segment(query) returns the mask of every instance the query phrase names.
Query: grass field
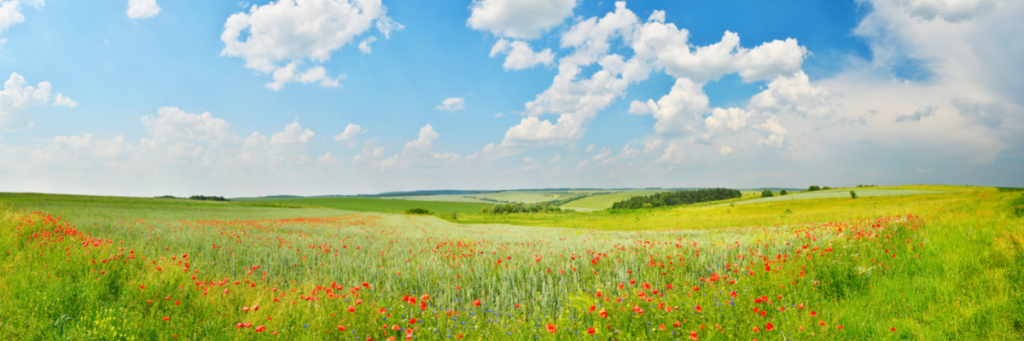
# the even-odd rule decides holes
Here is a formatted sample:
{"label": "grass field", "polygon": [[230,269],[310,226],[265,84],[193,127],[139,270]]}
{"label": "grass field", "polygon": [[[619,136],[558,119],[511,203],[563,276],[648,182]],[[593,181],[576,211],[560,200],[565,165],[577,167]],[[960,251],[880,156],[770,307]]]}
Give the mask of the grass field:
{"label": "grass field", "polygon": [[649,195],[650,194],[661,192],[660,190],[637,190],[633,191],[626,191],[615,193],[595,195],[586,197],[563,204],[562,207],[567,207],[593,209],[600,210],[610,208],[616,202],[628,199],[635,196]]}
{"label": "grass field", "polygon": [[458,213],[474,213],[485,207],[492,207],[494,203],[454,202],[431,201],[401,200],[359,197],[317,197],[313,198],[283,199],[262,199],[245,203],[258,203],[292,205],[301,205],[352,211],[392,213],[403,213],[410,208],[423,208],[439,214],[448,214],[454,211]]}
{"label": "grass field", "polygon": [[854,190],[858,197],[889,196],[893,196],[923,194],[932,194],[940,192],[931,190],[897,189],[880,189],[858,188],[852,189],[842,189],[806,192],[783,195],[779,195],[776,191],[775,196],[766,198],[761,198],[739,202],[736,204],[746,204],[768,202],[828,198],[850,198],[850,191]]}
{"label": "grass field", "polygon": [[[825,198],[728,206],[697,205],[645,211],[507,215],[500,218],[463,213],[455,223],[434,217],[352,212],[329,209],[249,206],[245,203],[214,203],[174,200],[2,194],[0,200],[0,277],[0,338],[22,340],[252,340],[270,338],[287,340],[494,339],[739,340],[759,339],[912,340],[958,339],[1020,340],[1024,335],[1024,221],[1017,215],[1024,206],[1024,192],[1000,192],[994,188],[944,188],[945,193],[857,198]],[[545,228],[525,225],[565,226],[570,228]]]}
{"label": "grass field", "polygon": [[411,196],[383,197],[378,197],[382,199],[402,200],[425,201],[454,202],[488,203],[492,204],[494,203],[473,198],[469,195],[456,195],[433,195]]}

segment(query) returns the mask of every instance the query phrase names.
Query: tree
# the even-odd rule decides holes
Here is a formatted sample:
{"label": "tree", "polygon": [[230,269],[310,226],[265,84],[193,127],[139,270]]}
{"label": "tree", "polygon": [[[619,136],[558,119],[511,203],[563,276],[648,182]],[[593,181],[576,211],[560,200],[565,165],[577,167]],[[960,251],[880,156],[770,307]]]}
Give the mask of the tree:
{"label": "tree", "polygon": [[807,191],[816,191],[822,189],[819,186],[815,185],[811,185],[808,189]]}
{"label": "tree", "polygon": [[772,197],[774,196],[772,191],[769,189],[764,189],[762,193],[762,197]]}
{"label": "tree", "polygon": [[855,191],[851,190],[850,193],[850,195],[852,199],[856,199],[857,197],[857,195]]}
{"label": "tree", "polygon": [[780,192],[780,196],[786,195],[787,193],[788,192],[784,189],[781,189]]}

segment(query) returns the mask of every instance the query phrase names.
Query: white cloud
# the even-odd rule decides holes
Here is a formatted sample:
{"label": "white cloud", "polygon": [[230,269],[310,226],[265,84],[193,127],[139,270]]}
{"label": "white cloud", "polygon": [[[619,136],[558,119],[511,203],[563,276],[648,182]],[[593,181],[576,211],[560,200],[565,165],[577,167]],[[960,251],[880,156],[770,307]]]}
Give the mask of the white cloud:
{"label": "white cloud", "polygon": [[380,159],[383,155],[385,148],[381,146],[377,146],[377,138],[365,140],[364,142],[364,146],[361,153],[355,156],[353,159],[353,164],[368,164],[372,168],[378,168],[379,166]]}
{"label": "white cloud", "polygon": [[362,129],[360,125],[352,124],[348,124],[342,133],[334,136],[332,141],[345,141],[348,147],[353,147],[356,145],[358,136],[366,133],[366,130]]}
{"label": "white cloud", "polygon": [[610,149],[606,147],[604,147],[601,152],[593,156],[591,159],[595,161],[598,161],[606,159],[610,157]]}
{"label": "white cloud", "polygon": [[670,163],[677,164],[681,162],[686,158],[681,147],[674,143],[668,143],[661,157],[660,157],[655,161],[660,162],[666,162]]}
{"label": "white cloud", "polygon": [[168,107],[159,108],[157,117],[146,116],[141,119],[142,123],[146,126],[151,137],[158,143],[162,144],[189,141],[194,141],[208,143],[215,146],[223,145],[237,141],[238,137],[231,132],[229,123],[222,119],[213,117],[208,111],[199,115],[188,113],[176,107]]}
{"label": "white cloud", "polygon": [[539,64],[549,65],[553,63],[555,54],[548,48],[538,52],[534,52],[527,42],[521,41],[516,41],[510,42],[502,38],[492,46],[490,56],[492,57],[500,53],[507,54],[503,67],[506,70],[520,70],[534,67]]}
{"label": "white cloud", "polygon": [[455,111],[464,109],[464,98],[449,98],[442,101],[442,104],[435,107],[436,110],[440,110]]}
{"label": "white cloud", "polygon": [[[1004,122],[1005,110],[1001,104],[997,103],[985,104],[965,98],[955,98],[951,101],[954,108],[956,108],[960,115],[971,122],[976,123],[995,128],[1000,126]],[[938,109],[932,109],[933,111]]]}
{"label": "white cloud", "polygon": [[158,14],[161,10],[156,1],[157,0],[128,0],[128,8],[126,12],[127,16],[132,19],[142,19],[152,17]]}
{"label": "white cloud", "polygon": [[587,153],[592,152],[595,150],[596,146],[595,144],[591,144],[585,149]]}
{"label": "white cloud", "polygon": [[738,108],[729,108],[725,109],[719,108],[714,108],[711,115],[704,119],[704,126],[706,131],[701,138],[709,142],[716,135],[722,133],[734,133],[739,131],[747,126],[747,121],[751,115],[749,112]]}
{"label": "white cloud", "polygon": [[343,79],[345,75],[340,75],[336,78],[332,79],[326,75],[326,69],[319,66],[308,69],[302,73],[296,74],[297,65],[293,62],[288,64],[284,67],[280,68],[273,72],[273,77],[274,81],[264,85],[266,87],[275,91],[282,89],[285,83],[297,81],[304,84],[319,82],[322,87],[337,87],[339,84],[338,80]]}
{"label": "white cloud", "polygon": [[754,111],[770,114],[781,114],[798,115],[804,118],[826,119],[832,117],[840,107],[838,100],[839,96],[828,88],[823,86],[816,87],[811,85],[808,77],[802,70],[790,76],[779,76],[770,82],[767,89],[751,98],[748,109]]}
{"label": "white cloud", "polygon": [[0,128],[9,131],[15,131],[30,128],[33,124],[30,111],[31,107],[45,105],[49,103],[51,84],[45,81],[38,83],[36,87],[28,86],[23,76],[13,72],[9,79],[5,82],[3,91],[0,91]]}
{"label": "white cloud", "polygon": [[401,170],[413,165],[430,166],[439,163],[454,163],[461,160],[460,156],[451,152],[441,153],[435,153],[433,150],[433,142],[441,136],[434,130],[432,126],[428,124],[420,129],[419,134],[417,139],[406,143],[401,153],[397,154],[390,158],[379,161],[379,168],[381,171],[394,170]]}
{"label": "white cloud", "polygon": [[733,150],[731,147],[726,146],[722,146],[719,151],[719,154],[723,156],[725,156],[731,154]]}
{"label": "white cloud", "polygon": [[377,39],[374,35],[363,40],[359,43],[358,47],[363,54],[370,54],[372,51],[370,44],[376,41],[377,41]]}
{"label": "white cloud", "polygon": [[274,145],[291,145],[304,144],[310,141],[315,136],[314,132],[308,129],[303,129],[297,121],[296,121],[286,126],[284,131],[271,135],[270,143]]}
{"label": "white cloud", "polygon": [[955,23],[968,20],[995,6],[997,2],[993,0],[895,0],[894,3],[905,8],[909,13],[912,16],[928,20],[939,18],[948,22]]}
{"label": "white cloud", "polygon": [[643,114],[650,113],[657,121],[654,126],[655,132],[659,134],[683,133],[697,119],[709,109],[709,99],[702,89],[701,85],[694,82],[687,78],[678,78],[669,93],[662,97],[657,103],[652,100],[646,102],[632,101],[628,113],[635,114]]}
{"label": "white cloud", "polygon": [[[327,62],[331,54],[367,31],[376,23],[376,27],[387,39],[392,30],[402,30],[403,26],[391,20],[386,14],[387,10],[379,0],[359,0],[352,2],[348,0],[280,0],[261,6],[253,4],[248,13],[241,12],[231,15],[227,20],[221,38],[225,45],[221,55],[240,57],[246,62],[245,66],[263,73],[274,73],[275,81],[267,86],[278,90],[283,83],[297,80],[306,83],[320,81],[322,86],[337,86],[336,80],[328,78],[322,67],[314,67],[300,74],[307,76],[295,78],[295,64],[307,59],[314,62]],[[279,77],[275,69],[292,68]],[[278,66],[279,61],[289,61],[285,67]],[[238,39],[247,33],[245,41]]]}
{"label": "white cloud", "polygon": [[339,166],[344,164],[344,162],[333,157],[331,153],[328,152],[324,155],[317,158],[319,164],[326,166]]}
{"label": "white cloud", "polygon": [[[23,22],[25,18],[23,14],[20,11],[20,2],[17,0],[0,2],[0,33],[14,25]],[[0,43],[7,40],[3,39]]]}
{"label": "white cloud", "polygon": [[760,140],[758,144],[769,148],[782,149],[788,146],[785,136],[787,132],[785,128],[781,126],[777,117],[772,116],[762,124],[756,126],[756,128],[764,132],[768,135]]}
{"label": "white cloud", "polygon": [[62,94],[58,93],[52,105],[57,106],[67,106],[71,108],[77,107],[77,102],[69,98],[62,95]]}
{"label": "white cloud", "polygon": [[538,38],[542,32],[563,23],[567,17],[571,16],[573,10],[577,4],[577,0],[475,0],[470,7],[472,11],[471,15],[466,24],[476,30],[486,30],[496,35],[519,39],[531,39]]}
{"label": "white cloud", "polygon": [[927,117],[934,115],[937,110],[936,106],[929,105],[925,106],[921,106],[916,109],[913,115],[900,115],[896,118],[896,122],[915,121],[920,121],[922,118]]}

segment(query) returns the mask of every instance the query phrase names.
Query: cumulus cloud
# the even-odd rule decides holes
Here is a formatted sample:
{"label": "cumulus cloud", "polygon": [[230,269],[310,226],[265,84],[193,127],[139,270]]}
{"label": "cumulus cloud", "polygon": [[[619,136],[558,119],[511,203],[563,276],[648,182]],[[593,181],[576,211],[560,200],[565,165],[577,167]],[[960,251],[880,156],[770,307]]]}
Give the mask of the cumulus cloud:
{"label": "cumulus cloud", "polygon": [[657,159],[656,162],[665,162],[675,164],[682,162],[685,158],[684,152],[681,147],[674,143],[668,143],[663,152],[662,156]]}
{"label": "cumulus cloud", "polygon": [[464,98],[449,98],[442,101],[442,104],[435,107],[436,110],[440,110],[455,111],[464,109]]}
{"label": "cumulus cloud", "polygon": [[299,123],[296,121],[287,125],[283,131],[273,134],[270,140],[270,143],[276,145],[291,145],[304,144],[310,141],[315,136],[314,132],[308,129],[303,129]]}
{"label": "cumulus cloud", "polygon": [[366,130],[362,129],[360,125],[352,124],[348,124],[342,133],[334,136],[332,141],[345,141],[348,147],[354,147],[357,143],[357,137],[367,132]]}
{"label": "cumulus cloud", "polygon": [[[13,72],[9,79],[4,83],[4,87],[0,94],[0,127],[6,131],[15,131],[30,128],[33,124],[30,108],[49,104],[51,84],[45,81],[38,83],[35,87],[28,85],[24,77]],[[63,104],[74,107],[61,99],[67,99],[61,95],[58,99]],[[59,105],[55,101],[54,105]]]}
{"label": "cumulus cloud", "polygon": [[719,154],[723,156],[725,156],[731,154],[733,150],[731,147],[726,146],[722,146],[719,151]]}
{"label": "cumulus cloud", "polygon": [[132,19],[142,19],[152,17],[158,14],[161,10],[156,1],[157,0],[128,0],[128,8],[126,12],[127,16]]}
{"label": "cumulus cloud", "polygon": [[[750,49],[740,46],[738,34],[727,31],[720,42],[705,46],[694,46],[688,42],[689,31],[664,23],[663,12],[653,13],[647,22],[641,23],[634,13],[627,9],[624,2],[616,2],[616,10],[600,18],[594,17],[579,21],[561,36],[561,47],[573,49],[573,53],[559,60],[559,72],[550,87],[525,105],[527,117],[506,132],[503,144],[547,145],[570,143],[585,134],[587,122],[625,93],[627,86],[647,79],[652,72],[663,71],[677,79],[671,91],[656,102],[652,100],[630,102],[629,112],[633,114],[650,114],[656,118],[655,131],[659,134],[680,134],[697,128],[704,123],[714,124],[718,121],[703,122],[702,116],[710,110],[707,97],[703,90],[704,84],[727,74],[737,73],[745,82],[776,79],[775,89],[783,87],[786,80],[799,86],[807,81],[800,68],[808,50],[792,39],[770,41]],[[785,97],[795,91],[783,92],[764,97],[780,103],[764,103],[764,110],[803,110],[807,96]],[[617,54],[609,54],[612,41],[617,38],[634,53],[628,60]],[[583,67],[596,63],[602,67],[588,78],[580,77]],[[492,50],[493,54],[508,48],[510,44],[499,41]],[[548,113],[560,115],[556,122],[538,117]],[[812,92],[809,100],[818,100],[821,94]],[[825,91],[806,85],[812,90]],[[723,126],[732,129],[735,125]]]}
{"label": "cumulus cloud", "polygon": [[527,42],[521,41],[516,41],[510,42],[504,39],[501,39],[493,45],[489,56],[493,57],[498,54],[507,54],[503,67],[506,70],[520,70],[534,67],[539,64],[549,65],[553,63],[555,54],[548,48],[538,52],[534,52]]}
{"label": "cumulus cloud", "polygon": [[786,134],[787,130],[783,127],[781,125],[777,117],[772,116],[763,123],[756,126],[757,129],[764,132],[767,136],[764,137],[757,143],[769,148],[782,149],[789,146],[786,140]]}
{"label": "cumulus cloud", "polygon": [[476,0],[470,7],[472,12],[470,17],[467,21],[467,25],[477,30],[488,31],[500,36],[518,39],[534,39],[540,37],[543,31],[559,25],[569,17],[577,4],[577,0]]}
{"label": "cumulus cloud", "polygon": [[[225,45],[221,55],[240,57],[246,62],[245,66],[263,73],[274,73],[275,81],[267,86],[273,89],[288,81],[299,81],[305,83],[320,81],[322,86],[337,86],[336,80],[326,76],[326,71],[320,66],[301,72],[295,71],[295,65],[302,61],[327,62],[332,52],[340,49],[375,25],[377,30],[388,39],[391,31],[404,29],[402,25],[391,20],[386,14],[387,10],[379,0],[280,0],[262,6],[253,5],[248,12],[235,13],[227,19],[221,38]],[[276,69],[291,68],[279,77]],[[286,66],[278,66],[280,61],[287,61]]]}
{"label": "cumulus cloud", "polygon": [[928,105],[926,106],[921,106],[916,109],[913,115],[900,115],[896,118],[896,122],[915,121],[919,121],[925,117],[933,116],[937,110],[937,106]]}

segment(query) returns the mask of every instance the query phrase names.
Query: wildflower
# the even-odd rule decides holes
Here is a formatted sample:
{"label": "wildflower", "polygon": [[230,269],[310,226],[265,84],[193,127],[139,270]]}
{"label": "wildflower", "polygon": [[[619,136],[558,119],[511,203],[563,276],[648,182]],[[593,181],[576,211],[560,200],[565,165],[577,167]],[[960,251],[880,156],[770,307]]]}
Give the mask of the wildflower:
{"label": "wildflower", "polygon": [[596,332],[594,328],[593,327],[589,327],[591,328],[588,328],[587,333],[591,335],[594,335]]}
{"label": "wildflower", "polygon": [[254,329],[256,333],[257,332],[262,332],[266,329],[265,328],[262,324],[261,326],[259,326]]}
{"label": "wildflower", "polygon": [[765,330],[770,331],[774,330],[774,325],[770,322],[766,324]]}
{"label": "wildflower", "polygon": [[551,333],[553,333],[557,332],[557,326],[554,324],[550,324],[550,323],[546,325],[546,330]]}
{"label": "wildflower", "polygon": [[170,318],[167,316],[165,316],[162,318],[164,321],[168,321]]}
{"label": "wildflower", "polygon": [[695,331],[691,331],[689,337],[692,340],[697,341],[699,340],[698,335],[699,334]]}
{"label": "wildflower", "polygon": [[473,306],[479,306],[481,303],[482,302],[478,299],[473,302],[472,303]]}
{"label": "wildflower", "polygon": [[599,316],[601,316],[603,318],[607,318],[608,316],[608,314],[606,310],[605,309],[601,309],[599,312]]}

